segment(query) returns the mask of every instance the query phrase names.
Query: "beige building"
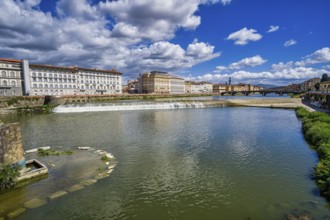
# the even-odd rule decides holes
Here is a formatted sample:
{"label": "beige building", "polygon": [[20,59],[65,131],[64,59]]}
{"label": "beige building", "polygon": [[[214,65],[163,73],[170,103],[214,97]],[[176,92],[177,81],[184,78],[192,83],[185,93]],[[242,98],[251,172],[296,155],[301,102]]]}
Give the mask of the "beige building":
{"label": "beige building", "polygon": [[220,94],[218,93],[226,92],[226,89],[227,85],[225,84],[213,84],[213,93]]}
{"label": "beige building", "polygon": [[323,81],[325,82],[321,82],[320,85],[320,91],[324,93],[330,93],[330,81]]}
{"label": "beige building", "polygon": [[183,94],[185,91],[185,86],[184,81],[183,79],[176,76],[171,75],[166,72],[157,71],[153,71],[151,72],[145,73],[140,75],[138,79],[139,88],[138,92],[141,93],[167,94]]}
{"label": "beige building", "polygon": [[188,87],[185,89],[186,93],[192,93],[196,94],[203,93],[212,93],[213,91],[213,84],[206,82],[200,82],[188,81],[184,84]]}
{"label": "beige building", "polygon": [[304,82],[299,85],[300,87],[300,91],[314,91],[316,90],[315,85],[315,84],[320,83],[320,78],[312,78],[314,79],[310,79]]}
{"label": "beige building", "polygon": [[22,65],[20,60],[19,60],[0,58],[0,96],[21,96],[23,95],[22,90],[23,92],[22,84],[23,80],[22,73]]}

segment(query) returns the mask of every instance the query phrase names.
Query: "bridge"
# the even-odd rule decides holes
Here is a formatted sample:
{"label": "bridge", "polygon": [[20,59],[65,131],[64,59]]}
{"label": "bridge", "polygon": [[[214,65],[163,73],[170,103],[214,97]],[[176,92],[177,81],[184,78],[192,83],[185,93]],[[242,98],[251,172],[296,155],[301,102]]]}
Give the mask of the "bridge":
{"label": "bridge", "polygon": [[222,92],[218,93],[222,96],[225,95],[229,95],[233,96],[237,94],[242,94],[246,96],[250,95],[251,94],[261,94],[262,96],[266,96],[267,94],[274,93],[279,95],[282,96],[285,94],[300,94],[305,93],[301,91],[297,91],[279,90],[274,90],[268,89],[270,90],[266,90],[248,91],[230,91]]}

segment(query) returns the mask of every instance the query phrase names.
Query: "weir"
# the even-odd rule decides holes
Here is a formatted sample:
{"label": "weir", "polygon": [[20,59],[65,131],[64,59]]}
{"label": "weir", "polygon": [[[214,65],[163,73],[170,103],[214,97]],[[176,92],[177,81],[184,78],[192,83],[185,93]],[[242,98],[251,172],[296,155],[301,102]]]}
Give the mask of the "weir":
{"label": "weir", "polygon": [[53,112],[58,113],[64,113],[85,112],[89,112],[112,111],[120,111],[143,110],[159,110],[178,109],[197,108],[201,108],[210,107],[206,103],[199,101],[193,101],[189,102],[184,101],[180,102],[129,102],[107,103],[95,103],[77,104],[73,104],[61,105],[55,108],[54,108]]}

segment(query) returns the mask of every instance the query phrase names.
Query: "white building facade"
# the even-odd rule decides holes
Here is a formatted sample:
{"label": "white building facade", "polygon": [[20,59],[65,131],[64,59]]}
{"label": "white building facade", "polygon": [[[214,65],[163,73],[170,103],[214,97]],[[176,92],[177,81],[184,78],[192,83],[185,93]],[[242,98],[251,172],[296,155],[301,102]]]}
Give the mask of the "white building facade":
{"label": "white building facade", "polygon": [[21,61],[17,60],[4,59],[0,58],[0,96],[15,96],[28,95],[33,96],[56,95],[91,95],[122,94],[121,75],[123,74],[115,70],[104,70],[75,67],[68,67],[48,65],[38,64],[31,64],[26,60]]}
{"label": "white building facade", "polygon": [[22,96],[22,66],[21,61],[17,60],[0,58],[0,96]]}

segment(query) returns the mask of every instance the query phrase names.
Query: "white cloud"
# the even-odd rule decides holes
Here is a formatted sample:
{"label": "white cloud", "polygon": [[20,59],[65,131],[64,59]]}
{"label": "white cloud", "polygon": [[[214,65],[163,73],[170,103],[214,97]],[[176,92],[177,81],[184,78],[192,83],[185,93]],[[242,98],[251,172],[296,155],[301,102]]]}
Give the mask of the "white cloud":
{"label": "white cloud", "polygon": [[229,69],[241,69],[245,67],[252,67],[264,64],[267,60],[263,59],[260,55],[256,55],[256,56],[245,58],[237,62],[235,62],[229,65]]}
{"label": "white cloud", "polygon": [[297,44],[297,41],[293,39],[291,39],[287,41],[284,43],[285,48],[286,47],[287,47]]}
{"label": "white cloud", "polygon": [[267,32],[269,33],[274,32],[279,30],[279,26],[274,26],[272,24]]}
{"label": "white cloud", "polygon": [[320,49],[311,54],[304,57],[299,61],[280,62],[271,66],[272,68],[268,71],[264,71],[258,72],[238,70],[241,66],[247,66],[247,64],[255,64],[262,63],[263,58],[255,58],[259,56],[252,57],[243,59],[235,63],[230,64],[228,67],[224,66],[218,66],[214,72],[213,70],[213,74],[209,73],[203,75],[197,76],[190,76],[186,79],[193,80],[197,80],[201,81],[205,80],[217,83],[227,81],[230,76],[235,83],[241,82],[250,83],[262,83],[278,85],[286,85],[293,82],[298,83],[311,78],[320,78],[322,74],[330,74],[330,65],[325,65],[321,68],[306,67],[308,65],[326,63],[330,63],[330,48],[326,47],[321,49]]}
{"label": "white cloud", "polygon": [[328,63],[330,63],[330,48],[328,47],[324,47],[326,48],[323,48],[314,52],[314,53],[309,55],[305,57],[304,56],[304,61],[305,65],[308,64]]}
{"label": "white cloud", "polygon": [[330,71],[319,69],[310,68],[302,67],[298,67],[294,68],[278,71],[266,71],[258,72],[240,71],[236,71],[232,73],[220,74],[210,74],[210,73],[194,77],[190,76],[185,79],[192,80],[216,82],[222,82],[227,81],[230,76],[235,83],[241,82],[260,83],[262,79],[265,82],[272,84],[278,84],[278,82],[282,81],[286,82],[303,80],[311,78],[319,77],[325,73],[330,74]]}
{"label": "white cloud", "polygon": [[185,48],[166,42],[175,36],[175,32],[180,28],[187,30],[193,30],[201,24],[201,17],[195,14],[201,4],[211,4],[220,3],[224,5],[229,4],[230,0],[188,0],[183,3],[176,0],[159,1],[149,0],[101,1],[93,4],[88,0],[59,0],[56,4],[55,18],[51,13],[41,11],[39,7],[41,0],[0,1],[0,56],[21,59],[28,59],[34,63],[43,63],[59,65],[75,65],[87,67],[107,68],[115,68],[132,77],[146,70],[160,69],[171,71],[177,71],[220,56],[220,52],[215,52],[213,46],[205,42],[195,41]]}
{"label": "white cloud", "polygon": [[236,32],[230,34],[227,38],[227,40],[233,40],[235,41],[235,45],[245,45],[249,43],[249,41],[257,41],[261,39],[262,37],[262,35],[258,34],[256,30],[252,29],[247,29],[246,27]]}

